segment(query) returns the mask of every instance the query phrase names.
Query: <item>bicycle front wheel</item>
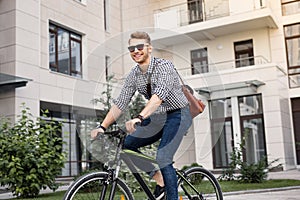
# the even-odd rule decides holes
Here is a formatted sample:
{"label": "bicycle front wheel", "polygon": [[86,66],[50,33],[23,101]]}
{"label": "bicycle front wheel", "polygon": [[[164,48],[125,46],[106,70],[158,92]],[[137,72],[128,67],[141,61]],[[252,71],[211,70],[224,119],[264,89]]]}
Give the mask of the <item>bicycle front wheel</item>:
{"label": "bicycle front wheel", "polygon": [[182,173],[183,177],[179,177],[178,183],[178,187],[179,195],[183,197],[182,199],[197,200],[223,200],[222,192],[219,183],[212,173],[207,170],[200,167],[193,167],[186,170]]}
{"label": "bicycle front wheel", "polygon": [[[72,184],[66,192],[64,196],[63,200],[108,200],[112,189],[113,182],[108,181],[108,172],[93,172],[95,173],[90,173],[81,177]],[[114,195],[114,200],[134,200],[133,196],[130,190],[126,184],[120,179],[116,179],[116,185]]]}

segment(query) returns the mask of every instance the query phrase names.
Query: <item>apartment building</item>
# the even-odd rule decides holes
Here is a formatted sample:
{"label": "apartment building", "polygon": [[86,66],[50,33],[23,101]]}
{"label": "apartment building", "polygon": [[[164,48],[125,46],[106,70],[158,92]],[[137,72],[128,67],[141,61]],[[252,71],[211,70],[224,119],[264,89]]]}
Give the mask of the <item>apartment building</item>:
{"label": "apartment building", "polygon": [[186,136],[175,157],[176,165],[180,166],[196,162],[209,169],[221,169],[227,167],[230,161],[230,153],[244,141],[243,159],[250,163],[256,162],[266,155],[269,161],[276,159],[283,164],[283,170],[294,168],[300,165],[300,128],[298,123],[300,116],[300,81],[299,77],[300,57],[300,0],[243,0],[242,4],[240,0],[142,0],[138,1],[128,0],[122,1],[110,0],[0,0],[0,115],[14,118],[20,111],[20,106],[23,101],[35,116],[40,116],[40,109],[49,109],[52,117],[63,123],[64,139],[66,143],[64,148],[68,153],[68,159],[61,176],[73,176],[90,167],[93,161],[89,151],[89,144],[86,140],[90,127],[96,125],[90,121],[96,118],[103,109],[102,105],[90,103],[92,99],[101,97],[108,76],[113,74],[117,82],[112,94],[117,95],[122,80],[133,64],[126,50],[128,35],[135,30],[146,30],[152,35],[155,56],[160,56],[172,60],[185,82],[193,87],[197,94],[207,105],[205,112],[194,119],[193,125]]}

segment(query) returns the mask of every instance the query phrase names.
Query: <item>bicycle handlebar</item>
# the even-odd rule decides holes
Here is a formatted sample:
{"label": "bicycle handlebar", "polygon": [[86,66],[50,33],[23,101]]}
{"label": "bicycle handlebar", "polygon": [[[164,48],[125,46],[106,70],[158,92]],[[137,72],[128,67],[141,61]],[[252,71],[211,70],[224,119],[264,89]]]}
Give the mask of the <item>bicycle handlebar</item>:
{"label": "bicycle handlebar", "polygon": [[[99,132],[95,138],[90,140],[93,142],[96,140],[101,140],[101,139],[103,135],[107,135],[113,137],[119,138],[120,139],[126,136],[127,134],[126,132],[121,129],[119,129],[115,131],[111,131],[107,132],[109,131],[103,133]],[[136,121],[135,126],[142,126],[141,123],[142,122],[137,122]]]}

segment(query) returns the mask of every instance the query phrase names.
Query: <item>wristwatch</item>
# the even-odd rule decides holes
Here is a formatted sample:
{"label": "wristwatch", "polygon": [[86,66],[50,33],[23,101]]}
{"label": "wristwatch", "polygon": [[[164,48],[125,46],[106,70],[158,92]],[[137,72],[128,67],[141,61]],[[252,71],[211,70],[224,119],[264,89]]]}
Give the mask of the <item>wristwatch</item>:
{"label": "wristwatch", "polygon": [[143,116],[139,114],[140,115],[138,115],[135,117],[141,120],[142,123],[144,121],[144,117]]}
{"label": "wristwatch", "polygon": [[101,125],[99,125],[95,128],[97,129],[101,128],[102,129],[105,131],[106,131],[106,128]]}

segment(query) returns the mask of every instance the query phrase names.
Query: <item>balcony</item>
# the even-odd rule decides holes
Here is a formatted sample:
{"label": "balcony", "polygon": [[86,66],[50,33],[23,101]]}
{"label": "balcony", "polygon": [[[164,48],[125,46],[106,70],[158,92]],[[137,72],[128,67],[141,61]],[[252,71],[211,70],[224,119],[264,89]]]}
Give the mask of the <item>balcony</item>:
{"label": "balcony", "polygon": [[[241,68],[250,67],[254,65],[261,65],[265,64],[270,63],[267,59],[262,56],[255,56],[253,57],[248,57],[239,59],[229,60],[224,61],[220,62],[210,63],[206,65],[202,65],[196,68],[196,67],[193,68],[192,66],[188,68],[178,68],[179,73],[184,77],[187,77],[198,74],[213,73],[219,73],[219,72],[228,70]],[[192,74],[193,71],[196,74]],[[236,66],[240,66],[241,67],[236,67]]]}
{"label": "balcony", "polygon": [[[208,100],[213,99],[217,99],[230,97],[238,95],[248,95],[257,93],[259,87],[274,81],[275,82],[285,81],[288,75],[286,71],[280,66],[276,64],[269,61],[261,56],[255,56],[242,59],[237,59],[220,62],[213,63],[207,64],[208,72],[204,73],[194,74],[192,76],[192,68],[176,68],[186,84],[190,85],[197,93],[204,97]],[[236,67],[236,62],[244,63],[243,67]],[[249,65],[246,65],[246,63],[254,59],[254,63],[249,63]]]}
{"label": "balcony", "polygon": [[242,5],[240,0],[218,0],[212,1],[198,0],[194,0],[187,3],[177,4],[172,6],[155,10],[154,14],[155,28],[156,30],[152,37],[155,44],[167,46],[187,42],[187,38],[195,40],[212,40],[218,37],[238,32],[246,31],[261,28],[278,28],[278,24],[269,4],[269,0],[243,0]]}

